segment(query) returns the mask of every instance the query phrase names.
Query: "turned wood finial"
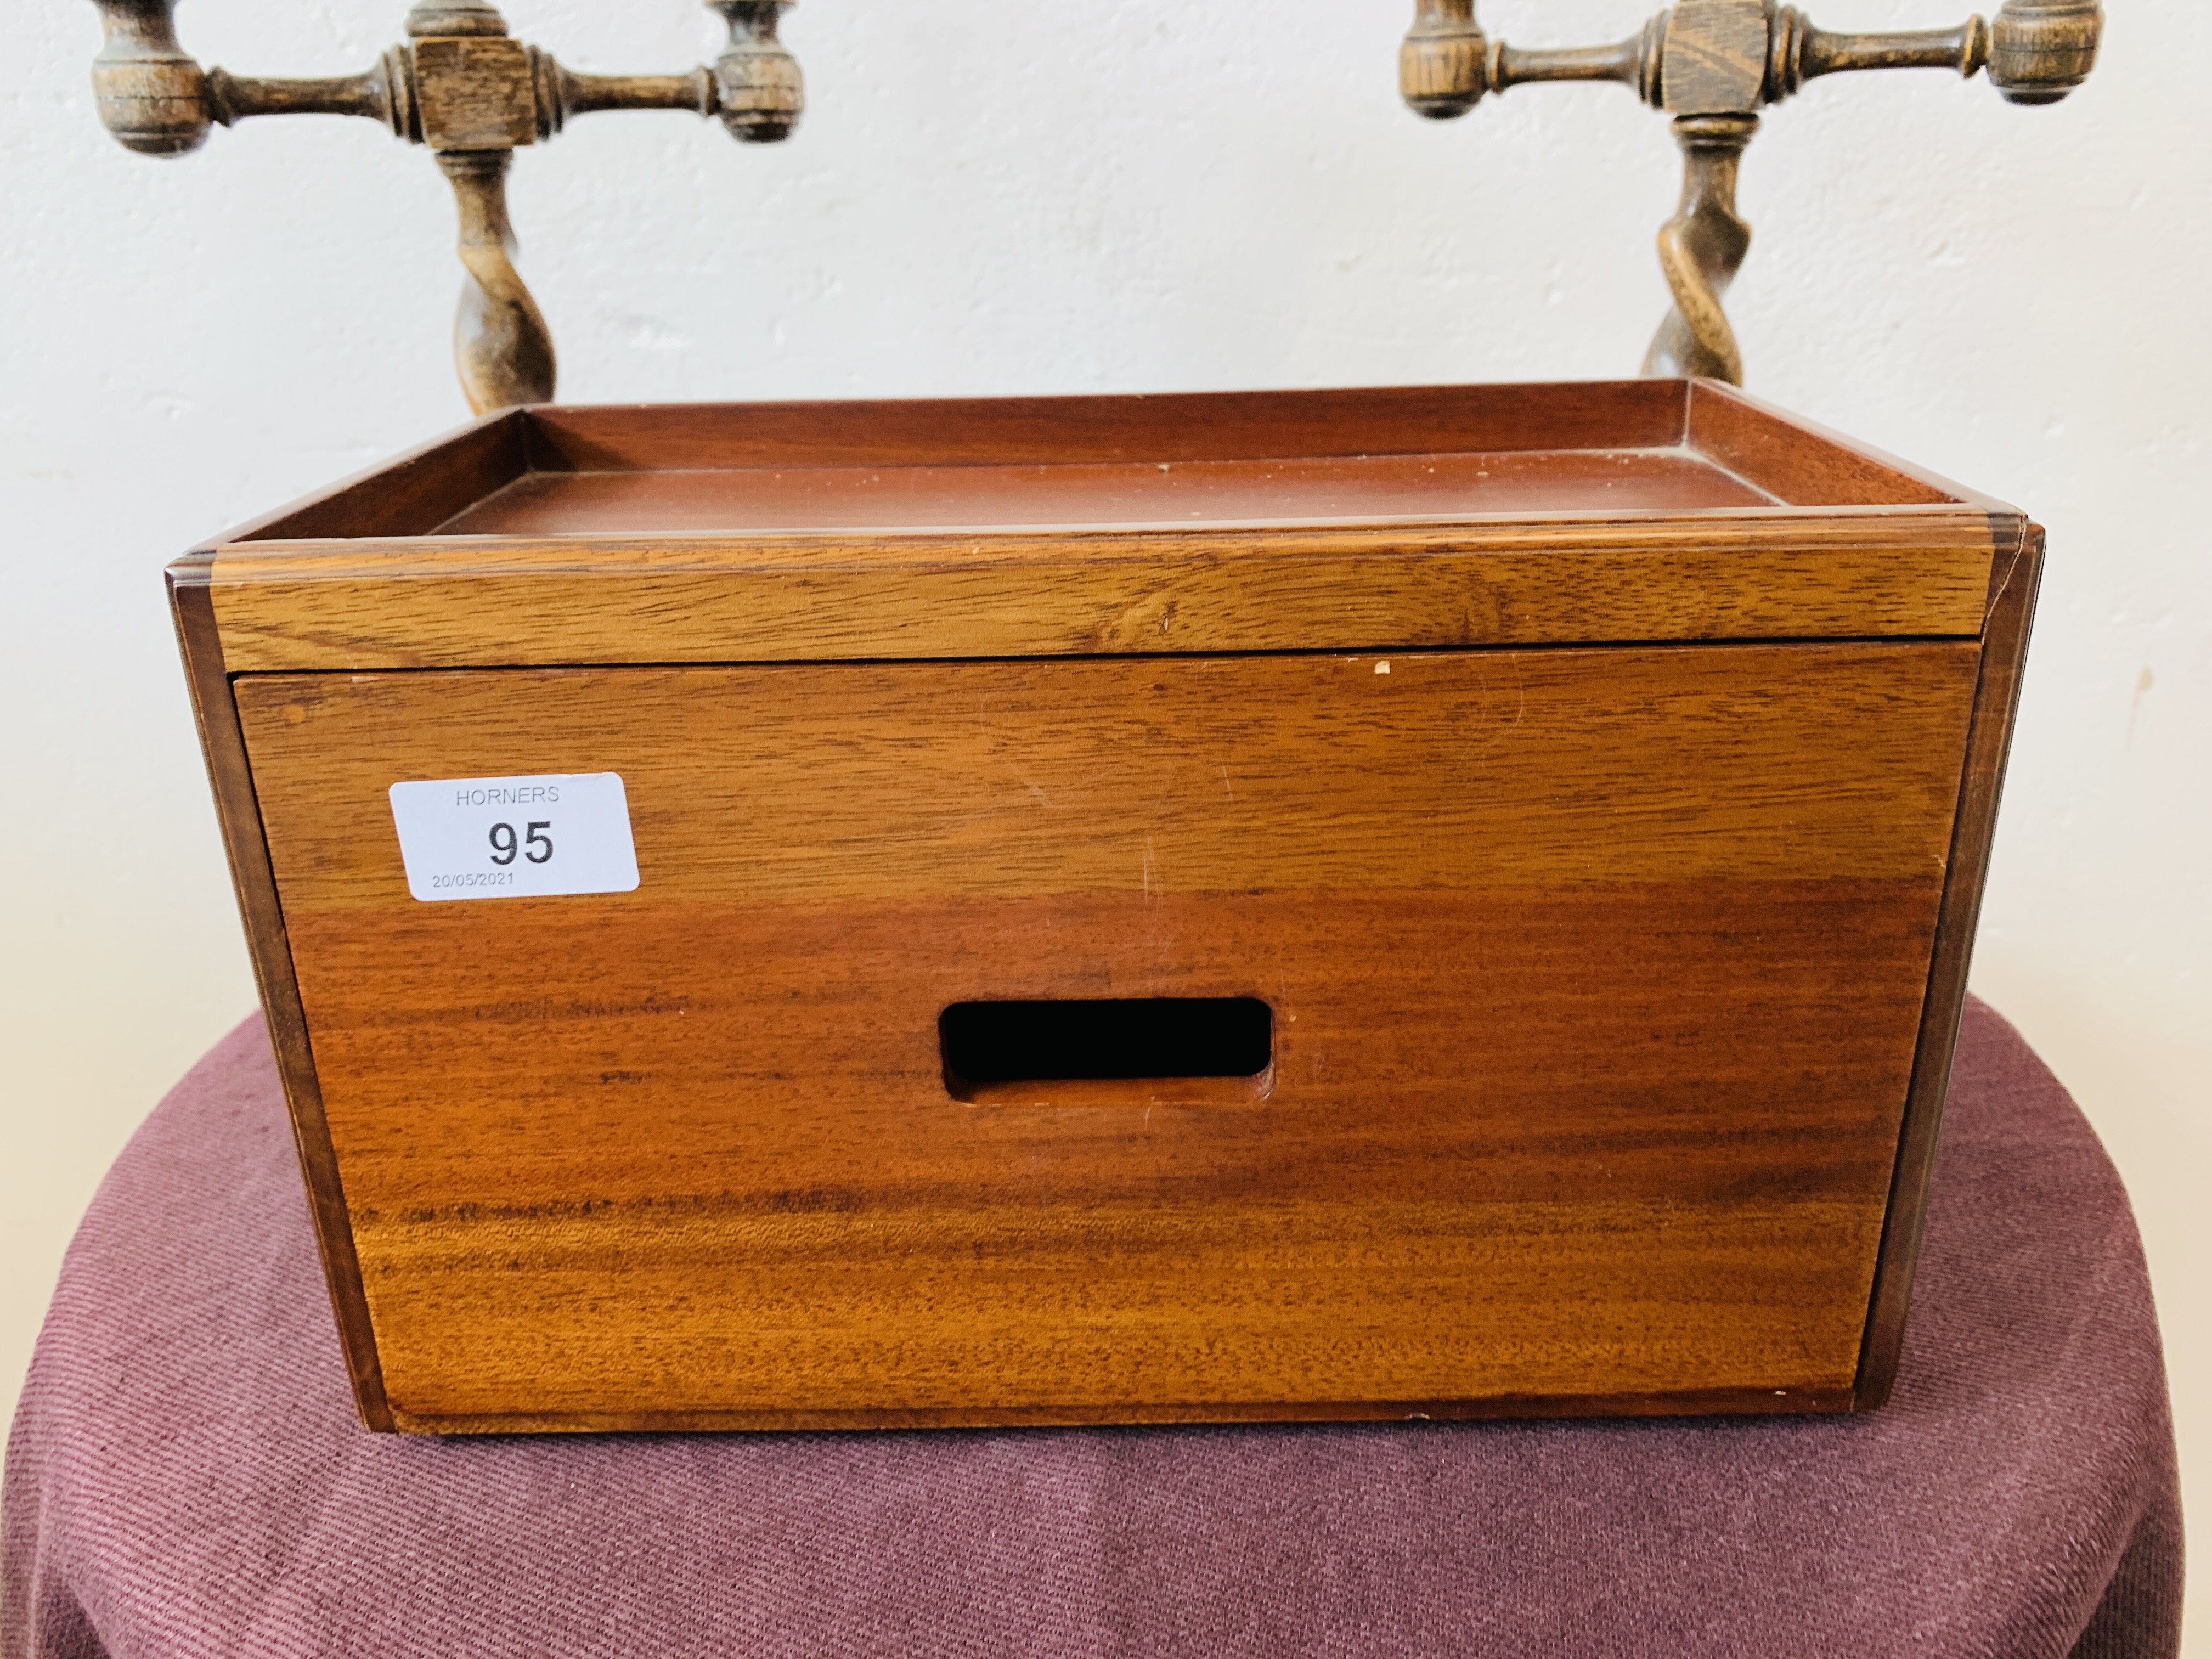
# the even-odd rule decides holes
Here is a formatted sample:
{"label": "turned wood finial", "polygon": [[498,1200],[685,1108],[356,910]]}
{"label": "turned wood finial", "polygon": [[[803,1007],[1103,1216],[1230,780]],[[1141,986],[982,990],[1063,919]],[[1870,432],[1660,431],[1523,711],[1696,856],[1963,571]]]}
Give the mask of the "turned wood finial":
{"label": "turned wood finial", "polygon": [[1989,50],[1989,78],[2009,102],[2033,106],[2057,102],[2084,82],[2094,67],[2101,42],[2103,15],[2098,0],[2006,0],[1993,23]]}
{"label": "turned wood finial", "polygon": [[1647,374],[1700,374],[1741,383],[1742,360],[1722,302],[1749,246],[1749,230],[1735,210],[1737,169],[1764,107],[1785,101],[1812,79],[1839,72],[1897,68],[1945,68],[1970,77],[1984,70],[2007,100],[2025,106],[2057,102],[2084,82],[2095,65],[2104,21],[2100,0],[2005,0],[1993,23],[1976,15],[1953,30],[1840,34],[1817,28],[1796,7],[1767,0],[1683,0],[1649,20],[1638,33],[1607,46],[1525,51],[1484,36],[1473,0],[1416,0],[1416,15],[1400,52],[1401,94],[1418,113],[1437,119],[1463,115],[1486,95],[1529,82],[1614,81],[1632,88],[1644,101],[1673,114],[1686,165],[1682,204],[1659,236],[1661,263],[1675,303],[1645,359]]}
{"label": "turned wood finial", "polygon": [[1402,99],[1418,113],[1433,119],[1454,119],[1472,109],[1487,90],[1487,40],[1475,19],[1474,0],[1419,0],[1416,21],[1401,46],[1400,84]]}
{"label": "turned wood finial", "polygon": [[181,155],[203,143],[210,126],[271,113],[337,113],[376,118],[403,139],[429,148],[454,188],[459,217],[459,253],[467,275],[456,320],[456,365],[471,407],[481,410],[552,398],[556,382],[554,345],[544,319],[514,264],[515,239],[508,219],[504,185],[514,149],[553,137],[574,115],[612,109],[680,109],[720,118],[731,136],[747,143],[774,143],[789,135],[804,109],[799,67],[776,38],[781,14],[793,0],[706,0],[727,25],[728,43],[714,64],[674,75],[602,76],[572,73],[540,49],[511,39],[501,14],[486,0],[416,0],[405,19],[405,39],[360,75],[299,80],[238,76],[197,64],[176,41],[173,0],[97,0],[106,40],[92,67],[95,102],[104,125],[126,148],[156,155]]}
{"label": "turned wood finial", "polygon": [[96,108],[106,128],[125,147],[143,154],[167,156],[185,154],[203,143],[210,125],[205,75],[198,63],[180,48],[174,32],[173,0],[100,0],[105,45],[94,59],[92,77]]}
{"label": "turned wood finial", "polygon": [[721,119],[732,137],[748,143],[777,142],[789,135],[804,109],[804,87],[799,66],[777,39],[781,14],[793,0],[708,0],[708,6],[726,19],[729,42],[714,66]]}
{"label": "turned wood finial", "polygon": [[410,38],[505,36],[509,32],[503,18],[495,8],[483,0],[419,0],[410,9],[404,29]]}

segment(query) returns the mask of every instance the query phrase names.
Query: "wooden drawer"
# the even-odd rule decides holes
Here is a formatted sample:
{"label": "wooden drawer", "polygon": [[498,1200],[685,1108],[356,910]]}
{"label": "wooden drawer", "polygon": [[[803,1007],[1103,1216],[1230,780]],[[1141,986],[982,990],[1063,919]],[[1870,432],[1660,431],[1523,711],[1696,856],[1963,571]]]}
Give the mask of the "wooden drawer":
{"label": "wooden drawer", "polygon": [[[481,505],[440,546],[275,537],[179,567],[179,610],[365,1416],[398,1428],[769,1427],[1862,1407],[1887,1392],[2033,580],[2030,537],[1986,511],[1956,512],[1917,560],[1823,518],[1762,551],[1723,508],[1571,527],[1522,575],[1656,569],[1653,641],[1575,642],[1538,604],[1475,640],[1424,639],[1404,591],[1468,582],[1428,526],[1388,533],[1339,573],[1249,527],[1242,568],[1216,550],[1124,549],[1131,569],[1050,583],[1073,531],[956,571],[1004,603],[1164,605],[1200,649],[880,653],[867,628],[957,634],[943,605],[916,597],[912,549],[856,560],[848,530],[795,576],[755,534],[619,550],[483,539]],[[411,898],[386,798],[395,782],[614,772],[635,836],[635,891],[430,904]],[[691,643],[717,606],[804,648],[738,664]],[[1237,616],[1270,581],[1303,583],[1304,650],[1281,649],[1282,616]],[[1740,638],[1717,623],[1729,583],[1798,632]],[[1820,587],[1824,547],[1844,588],[1878,568],[1887,611]],[[853,642],[828,644],[809,577],[836,585]],[[1333,648],[1393,604],[1399,645]],[[666,622],[639,621],[672,572],[694,602]],[[684,511],[714,491],[694,478],[663,489]],[[852,485],[777,484],[800,503]],[[520,514],[559,494],[526,476]]]}

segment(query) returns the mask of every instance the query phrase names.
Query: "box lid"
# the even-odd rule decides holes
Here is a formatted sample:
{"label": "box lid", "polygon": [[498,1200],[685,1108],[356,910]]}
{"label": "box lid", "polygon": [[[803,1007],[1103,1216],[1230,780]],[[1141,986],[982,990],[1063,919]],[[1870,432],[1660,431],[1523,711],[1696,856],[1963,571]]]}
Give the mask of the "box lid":
{"label": "box lid", "polygon": [[1440,647],[1708,639],[1978,635],[2001,554],[2016,554],[2027,526],[2018,512],[1826,434],[1711,382],[1638,382],[1126,397],[507,410],[210,544],[173,568],[178,582],[208,587],[230,672],[441,666]]}

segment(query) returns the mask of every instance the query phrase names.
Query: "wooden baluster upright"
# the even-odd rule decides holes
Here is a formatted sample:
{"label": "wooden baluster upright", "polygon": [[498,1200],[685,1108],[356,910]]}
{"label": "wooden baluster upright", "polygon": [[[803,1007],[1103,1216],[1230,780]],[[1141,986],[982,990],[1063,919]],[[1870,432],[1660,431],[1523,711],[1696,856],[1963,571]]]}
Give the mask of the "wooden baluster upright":
{"label": "wooden baluster upright", "polygon": [[1674,304],[1653,341],[1642,368],[1644,375],[1705,377],[1741,385],[1743,370],[1741,352],[1724,310],[1725,294],[1748,252],[1753,233],[1736,210],[1736,185],[1741,156],[1760,125],[1754,114],[1722,114],[1684,117],[1674,123],[1674,136],[1685,155],[1685,182],[1679,211],[1658,233],[1660,259]]}

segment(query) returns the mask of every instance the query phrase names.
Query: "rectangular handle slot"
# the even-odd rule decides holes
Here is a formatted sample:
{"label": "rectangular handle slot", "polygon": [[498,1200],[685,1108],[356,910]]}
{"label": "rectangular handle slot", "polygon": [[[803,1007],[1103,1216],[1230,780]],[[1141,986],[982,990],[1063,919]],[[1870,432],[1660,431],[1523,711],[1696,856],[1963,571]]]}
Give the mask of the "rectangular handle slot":
{"label": "rectangular handle slot", "polygon": [[975,1103],[1130,1104],[1250,1100],[1265,1096],[1271,1080],[1273,1018],[1270,1006],[1257,998],[969,1001],[950,1006],[939,1018],[945,1084],[953,1098]]}

